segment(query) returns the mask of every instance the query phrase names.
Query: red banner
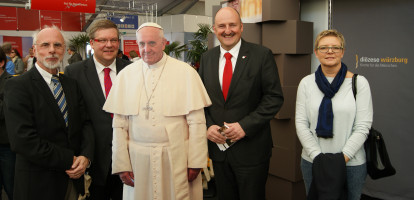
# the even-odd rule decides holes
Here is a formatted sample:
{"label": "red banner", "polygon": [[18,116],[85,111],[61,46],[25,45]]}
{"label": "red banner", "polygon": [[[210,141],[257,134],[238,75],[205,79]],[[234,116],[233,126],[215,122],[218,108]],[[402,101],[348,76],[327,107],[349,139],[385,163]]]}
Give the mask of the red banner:
{"label": "red banner", "polygon": [[83,14],[83,16],[78,13],[66,12],[62,12],[62,30],[67,31],[82,31],[82,22],[81,24],[82,19],[81,18],[85,16]]}
{"label": "red banner", "polygon": [[57,11],[74,12],[91,13],[95,13],[96,1],[97,0],[31,0],[31,9],[40,10],[50,10]]}
{"label": "red banner", "polygon": [[12,48],[14,48],[18,50],[21,56],[22,56],[22,37],[5,36],[3,36],[3,43],[6,42],[8,42],[12,44]]}
{"label": "red banner", "polygon": [[40,28],[39,11],[37,10],[25,10],[25,8],[17,8],[18,22],[18,29],[21,30],[35,30]]}
{"label": "red banner", "polygon": [[1,30],[18,30],[17,27],[17,9],[14,7],[0,7],[0,24]]}
{"label": "red banner", "polygon": [[137,40],[123,40],[123,53],[129,57],[130,57],[129,54],[130,51],[135,50],[137,53],[140,58],[140,56],[139,49],[137,44],[136,41]]}
{"label": "red banner", "polygon": [[54,25],[60,29],[61,29],[62,16],[61,12],[53,11],[40,11],[40,24],[42,29],[45,26],[52,26]]}

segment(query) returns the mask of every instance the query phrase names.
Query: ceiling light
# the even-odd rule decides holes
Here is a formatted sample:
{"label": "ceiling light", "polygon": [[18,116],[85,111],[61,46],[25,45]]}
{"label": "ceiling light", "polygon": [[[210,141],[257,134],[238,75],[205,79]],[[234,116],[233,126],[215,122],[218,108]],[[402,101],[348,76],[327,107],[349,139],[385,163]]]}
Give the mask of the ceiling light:
{"label": "ceiling light", "polygon": [[120,20],[120,22],[124,22],[126,18],[126,16],[123,16]]}

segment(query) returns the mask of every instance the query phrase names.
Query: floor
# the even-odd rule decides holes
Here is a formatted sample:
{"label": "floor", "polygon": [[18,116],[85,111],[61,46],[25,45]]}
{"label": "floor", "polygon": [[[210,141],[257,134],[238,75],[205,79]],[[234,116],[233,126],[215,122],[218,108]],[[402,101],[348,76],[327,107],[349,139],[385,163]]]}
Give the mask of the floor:
{"label": "floor", "polygon": [[[203,190],[204,196],[203,200],[217,200],[216,196],[215,195],[216,191],[215,190],[215,186],[214,182],[210,182],[212,183],[209,183],[209,190]],[[381,199],[370,197],[368,196],[363,194],[361,197],[361,200],[383,200]],[[8,200],[7,196],[4,191],[3,189],[2,191],[0,200]]]}
{"label": "floor", "polygon": [[361,199],[362,200],[383,200],[381,199],[372,197],[362,194]]}
{"label": "floor", "polygon": [[[361,200],[383,200],[381,199],[370,197],[368,196],[363,194],[361,197]],[[217,198],[215,197],[205,197],[202,199],[207,200],[217,200]],[[205,190],[204,192],[206,192]]]}
{"label": "floor", "polygon": [[[208,186],[209,190],[204,190],[203,192],[204,196],[203,200],[217,200],[215,188],[215,184],[214,181],[210,181]],[[381,200],[383,199],[374,198],[363,194],[362,193],[361,200]]]}

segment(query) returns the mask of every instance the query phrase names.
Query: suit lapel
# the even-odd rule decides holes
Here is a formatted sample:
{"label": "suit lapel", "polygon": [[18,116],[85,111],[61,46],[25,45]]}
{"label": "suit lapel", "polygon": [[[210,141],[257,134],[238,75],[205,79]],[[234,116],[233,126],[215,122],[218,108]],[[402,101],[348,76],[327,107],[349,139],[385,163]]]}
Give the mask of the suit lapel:
{"label": "suit lapel", "polygon": [[39,94],[44,98],[48,105],[52,105],[47,107],[52,110],[52,111],[56,117],[62,124],[62,125],[66,126],[61,112],[59,107],[54,97],[52,92],[47,84],[36,68],[34,66],[34,69],[29,71],[32,71],[32,77],[33,83]]}
{"label": "suit lapel", "polygon": [[222,90],[219,79],[219,66],[220,54],[220,50],[219,46],[215,48],[213,54],[211,61],[212,64],[209,66],[211,66],[210,73],[213,75],[208,77],[212,77],[213,85],[215,94],[213,96],[219,97],[220,101],[224,103],[224,97],[222,91]]}
{"label": "suit lapel", "polygon": [[121,59],[116,58],[116,74],[117,74],[122,70],[123,66],[123,65],[120,60]]}
{"label": "suit lapel", "polygon": [[237,59],[234,72],[232,77],[231,82],[228,93],[227,100],[228,102],[230,98],[231,99],[232,94],[234,90],[235,90],[242,75],[244,70],[246,69],[248,61],[250,56],[249,54],[249,50],[244,41],[242,39],[242,41]]}
{"label": "suit lapel", "polygon": [[85,75],[92,89],[92,91],[96,94],[93,96],[97,97],[98,102],[100,106],[103,106],[105,102],[105,97],[102,90],[99,79],[94,62],[92,58],[87,61],[86,63],[85,70]]}

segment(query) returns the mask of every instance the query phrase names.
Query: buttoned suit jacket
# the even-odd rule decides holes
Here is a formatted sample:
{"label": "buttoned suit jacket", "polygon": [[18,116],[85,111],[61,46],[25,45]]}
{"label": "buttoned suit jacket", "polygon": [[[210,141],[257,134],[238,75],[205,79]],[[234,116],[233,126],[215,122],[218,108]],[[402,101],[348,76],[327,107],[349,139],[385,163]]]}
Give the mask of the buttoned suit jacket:
{"label": "buttoned suit jacket", "polygon": [[227,154],[229,161],[236,165],[245,166],[254,165],[262,163],[270,158],[273,144],[270,129],[270,121],[280,109],[283,103],[283,97],[277,67],[272,52],[267,48],[242,40],[230,86],[228,93],[227,100],[224,100],[219,80],[219,67],[220,47],[218,46],[210,50],[202,55],[199,73],[207,91],[212,101],[212,105],[205,109],[207,127],[214,125],[222,126],[224,122],[229,123],[238,122],[246,134],[244,138],[238,141],[226,151],[220,151],[216,144],[208,140],[209,154],[213,161],[223,161]]}
{"label": "buttoned suit jacket", "polygon": [[[95,184],[104,186],[111,166],[112,150],[112,140],[113,136],[112,121],[111,115],[102,109],[106,99],[101,86],[93,58],[91,58],[86,60],[69,65],[65,69],[65,75],[66,75],[75,79],[80,87],[86,103],[87,111],[91,119],[93,127],[93,131],[95,136],[95,158],[90,169],[90,174]],[[117,73],[132,62],[117,58],[116,61],[116,67]],[[116,80],[112,80],[113,83]]]}
{"label": "buttoned suit jacket", "polygon": [[[62,75],[59,77],[66,99],[68,110],[68,128],[54,96],[48,85],[35,67],[22,75],[10,79],[6,82],[4,96],[6,124],[12,150],[16,152],[14,199],[18,200],[36,199],[49,200],[64,199],[67,190],[69,177],[65,171],[71,168],[75,156],[82,155],[93,161],[94,142],[91,124],[85,110],[81,93],[78,86],[74,80]],[[83,188],[83,176],[73,181],[76,188]]]}

